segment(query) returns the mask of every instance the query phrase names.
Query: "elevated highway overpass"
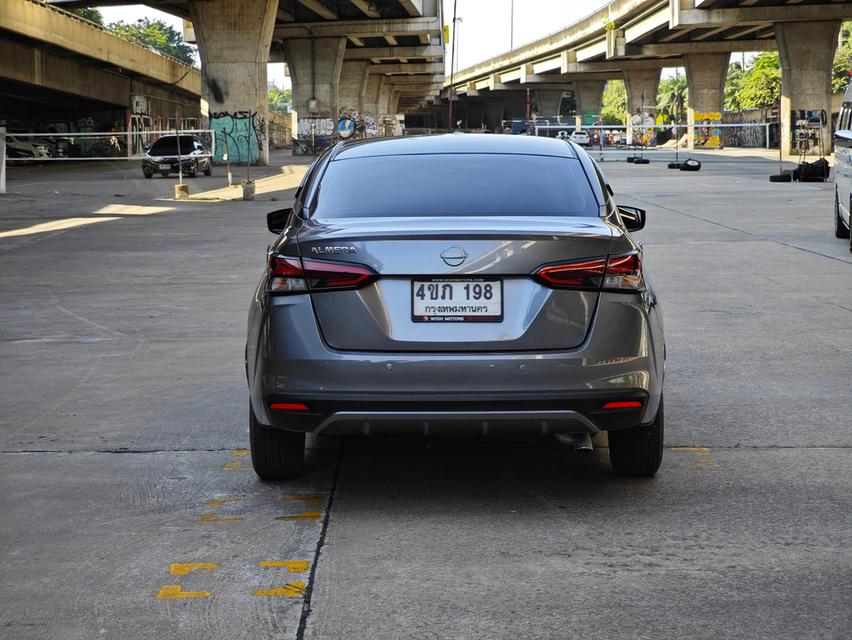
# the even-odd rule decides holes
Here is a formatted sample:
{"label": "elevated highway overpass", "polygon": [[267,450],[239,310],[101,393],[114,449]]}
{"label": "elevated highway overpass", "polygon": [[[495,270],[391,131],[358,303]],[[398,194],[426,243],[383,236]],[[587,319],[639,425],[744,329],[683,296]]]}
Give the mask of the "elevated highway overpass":
{"label": "elevated highway overpass", "polygon": [[36,122],[51,122],[61,129],[61,121],[86,119],[102,131],[114,127],[141,130],[167,127],[170,119],[177,118],[190,125],[198,125],[201,76],[198,70],[177,60],[115,36],[99,26],[38,1],[30,0],[1,0],[0,5],[0,116],[12,128],[32,128]]}
{"label": "elevated highway overpass", "polygon": [[[841,20],[852,18],[852,2],[838,0],[614,0],[601,9],[555,33],[454,74],[444,87],[471,104],[491,127],[504,117],[520,116],[518,92],[534,91],[541,114],[556,115],[565,90],[574,90],[578,111],[599,113],[605,81],[623,77],[628,92],[628,112],[653,110],[662,67],[685,67],[689,88],[688,121],[690,146],[694,140],[695,122],[723,111],[724,83],[731,52],[779,50],[782,67],[781,105],[782,143],[788,152],[791,146],[791,124],[794,111],[831,111],[831,70]],[[830,146],[830,121],[822,132],[823,147]]]}
{"label": "elevated highway overpass", "polygon": [[[322,145],[333,139],[339,113],[356,113],[370,125],[414,107],[425,100],[438,98],[444,82],[441,1],[437,0],[149,0],[145,3],[191,21],[191,38],[198,43],[201,62],[201,109],[214,130],[230,130],[248,121],[257,133],[260,159],[266,161],[264,128],[267,118],[266,62],[287,62],[293,82],[295,137],[318,139]],[[55,6],[74,7],[90,5],[92,0],[44,0]],[[99,0],[98,4],[132,4],[131,0]]]}

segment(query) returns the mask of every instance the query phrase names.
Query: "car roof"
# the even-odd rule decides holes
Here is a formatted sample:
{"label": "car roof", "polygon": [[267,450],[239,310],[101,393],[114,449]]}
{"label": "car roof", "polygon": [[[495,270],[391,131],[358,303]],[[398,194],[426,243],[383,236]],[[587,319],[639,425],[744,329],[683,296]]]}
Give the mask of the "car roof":
{"label": "car roof", "polygon": [[340,148],[333,153],[332,160],[399,155],[440,154],[483,154],[538,155],[572,158],[577,157],[572,147],[563,141],[552,138],[518,135],[496,134],[470,134],[454,133],[422,136],[410,136],[387,138],[377,138],[361,141],[342,143]]}

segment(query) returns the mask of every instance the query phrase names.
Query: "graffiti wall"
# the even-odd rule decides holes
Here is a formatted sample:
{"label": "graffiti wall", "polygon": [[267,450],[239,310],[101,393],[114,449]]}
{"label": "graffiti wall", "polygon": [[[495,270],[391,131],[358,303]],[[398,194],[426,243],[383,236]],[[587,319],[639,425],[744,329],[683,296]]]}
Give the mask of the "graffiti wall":
{"label": "graffiti wall", "polygon": [[261,146],[266,141],[266,120],[255,111],[245,110],[246,111],[222,112],[210,113],[210,127],[215,137],[215,147],[214,162],[223,162],[227,159],[232,163],[241,164],[249,162],[256,163],[258,159]]}
{"label": "graffiti wall", "polygon": [[652,147],[656,146],[656,121],[652,112],[644,111],[638,108],[627,118],[627,145],[640,146]]}
{"label": "graffiti wall", "polygon": [[695,112],[694,117],[694,147],[717,148],[722,148],[721,133],[721,127],[717,126],[721,123],[721,113],[717,112],[711,112],[703,113]]}

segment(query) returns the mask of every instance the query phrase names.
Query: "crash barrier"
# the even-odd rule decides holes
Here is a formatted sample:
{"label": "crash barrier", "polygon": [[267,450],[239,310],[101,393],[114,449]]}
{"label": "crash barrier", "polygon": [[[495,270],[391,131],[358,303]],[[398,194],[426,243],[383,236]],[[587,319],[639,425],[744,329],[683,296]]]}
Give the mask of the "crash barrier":
{"label": "crash barrier", "polygon": [[[215,153],[215,136],[212,129],[177,129],[175,130],[148,131],[75,132],[59,133],[30,133],[6,132],[3,138],[6,149],[6,161],[10,163],[38,163],[58,161],[135,160],[142,160],[147,148],[163,136],[193,136],[204,144],[205,152],[194,157],[213,157]],[[189,155],[192,149],[180,149],[180,156]]]}
{"label": "crash barrier", "polygon": [[[687,149],[689,132],[687,125],[661,125],[647,126],[635,125],[631,127],[624,125],[590,125],[576,126],[573,118],[535,122],[534,131],[535,136],[555,137],[562,136],[569,137],[576,132],[585,132],[589,137],[588,147],[606,151],[611,150],[639,148],[645,151],[670,151]],[[716,123],[696,123],[694,130],[694,149],[751,148],[768,149],[778,144],[772,129],[777,123],[764,122],[742,123]]]}

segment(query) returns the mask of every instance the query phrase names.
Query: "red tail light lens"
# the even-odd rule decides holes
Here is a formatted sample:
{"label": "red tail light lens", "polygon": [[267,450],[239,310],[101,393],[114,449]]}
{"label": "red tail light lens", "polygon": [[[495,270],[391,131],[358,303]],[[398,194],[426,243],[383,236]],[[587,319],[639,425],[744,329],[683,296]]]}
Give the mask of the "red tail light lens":
{"label": "red tail light lens", "polygon": [[606,258],[595,258],[543,266],[533,273],[533,277],[546,286],[562,288],[599,289],[605,274]]}
{"label": "red tail light lens", "polygon": [[614,401],[612,402],[608,402],[603,405],[602,409],[606,410],[629,409],[642,408],[642,401]]}
{"label": "red tail light lens", "polygon": [[270,409],[278,411],[301,412],[308,412],[310,408],[306,405],[301,403],[270,403]]}
{"label": "red tail light lens", "polygon": [[270,291],[278,293],[301,293],[309,291],[321,291],[359,288],[374,280],[378,275],[371,269],[363,265],[339,262],[329,262],[270,254],[268,261],[268,276]]}
{"label": "red tail light lens", "polygon": [[644,286],[641,269],[641,259],[638,252],[605,258],[592,258],[542,266],[532,274],[533,278],[547,287],[589,290],[641,290]]}

